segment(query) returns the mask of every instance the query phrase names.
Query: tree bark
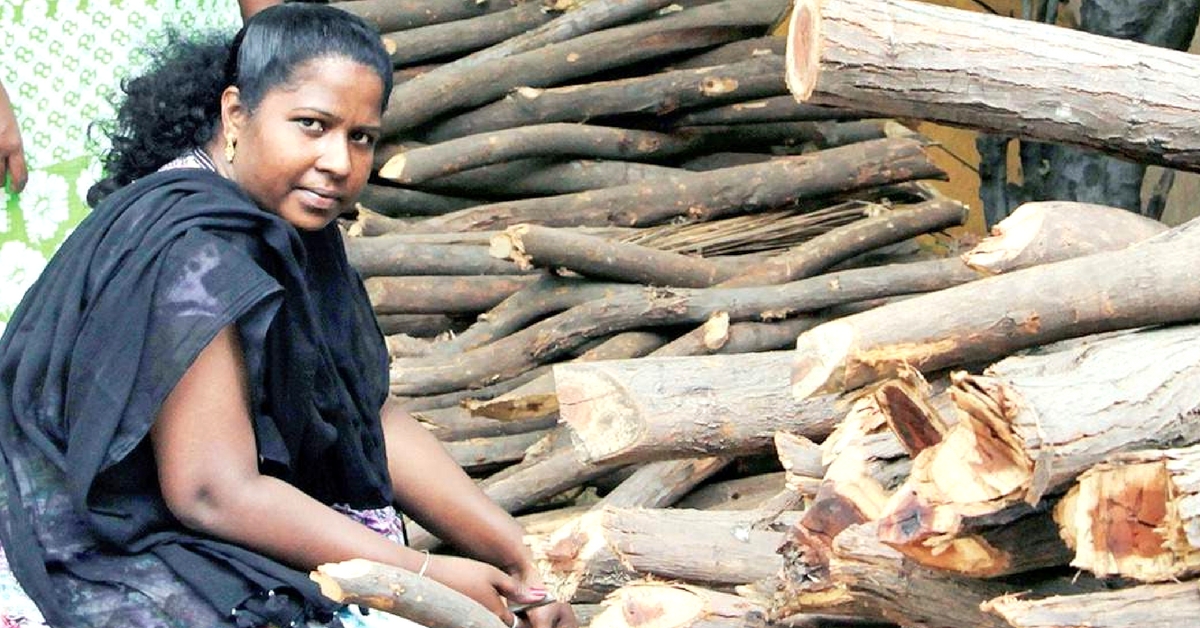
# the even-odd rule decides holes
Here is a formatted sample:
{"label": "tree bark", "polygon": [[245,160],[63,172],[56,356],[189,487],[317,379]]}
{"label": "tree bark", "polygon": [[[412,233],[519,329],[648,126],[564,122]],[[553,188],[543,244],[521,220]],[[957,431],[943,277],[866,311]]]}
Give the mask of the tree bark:
{"label": "tree bark", "polygon": [[336,7],[362,18],[383,33],[416,28],[475,17],[480,15],[508,10],[516,4],[516,0],[486,0],[479,2],[472,0],[348,0],[335,3]]}
{"label": "tree bark", "polygon": [[545,87],[638,61],[729,42],[756,32],[760,33],[782,9],[785,3],[779,0],[738,0],[685,11],[668,17],[583,35],[527,51],[470,65],[460,65],[441,72],[425,74],[392,89],[389,107],[382,119],[384,135],[391,136],[409,131],[445,113],[486,103],[519,86]]}
{"label": "tree bark", "polygon": [[602,476],[622,467],[618,464],[595,464],[581,461],[569,443],[569,437],[560,428],[552,431],[545,452],[527,455],[524,461],[482,481],[481,487],[488,496],[502,508],[511,513],[516,513],[560,492],[577,487],[592,479]]}
{"label": "tree bark", "polygon": [[1200,517],[1190,505],[1200,490],[1200,446],[1179,449],[1142,452],[1119,455],[1084,472],[1056,508],[1055,516],[1062,535],[1075,551],[1071,565],[1101,576],[1121,576],[1145,582],[1163,582],[1184,579],[1200,572]]}
{"label": "tree bark", "polygon": [[789,351],[754,354],[676,358],[642,358],[634,360],[562,364],[554,367],[561,422],[569,428],[582,458],[596,462],[646,462],[651,460],[704,455],[733,455],[771,450],[776,430],[786,430],[812,438],[825,438],[840,417],[830,397],[796,404],[787,393],[786,379]]}
{"label": "tree bark", "polygon": [[1008,595],[983,603],[983,610],[1003,618],[1006,626],[1014,628],[1143,628],[1147,626],[1191,626],[1200,615],[1200,598],[1194,581],[1177,583],[1139,586],[1126,589],[1049,597],[1038,599],[1023,599],[1015,595]]}
{"label": "tree bark", "polygon": [[461,325],[453,319],[443,314],[385,314],[376,316],[381,331],[387,336],[398,334],[403,334],[413,337],[424,338],[437,336],[447,331],[455,330]]}
{"label": "tree bark", "polygon": [[1005,522],[1038,507],[1046,496],[1062,493],[1079,474],[1116,452],[1200,443],[1200,405],[1191,393],[1200,383],[1200,346],[1194,325],[1118,334],[1045,348],[1042,352],[1012,357],[989,367],[985,376],[958,375],[950,391],[960,418],[939,443],[922,451],[914,460],[911,475],[881,519],[880,535],[887,542],[904,546],[926,541],[930,547],[950,536]]}
{"label": "tree bark", "polygon": [[390,40],[396,44],[394,51],[389,51],[392,62],[395,66],[403,66],[415,63],[481,49],[531,30],[554,19],[559,13],[553,9],[553,2],[525,0],[506,10],[451,22],[404,30],[383,35],[385,41]]}
{"label": "tree bark", "polygon": [[498,420],[473,415],[463,407],[455,407],[420,410],[411,413],[417,420],[426,425],[439,440],[445,442],[528,433],[547,429],[557,426],[557,413],[520,420]]}
{"label": "tree bark", "polygon": [[758,510],[765,503],[777,495],[780,491],[785,489],[786,481],[784,472],[770,472],[734,479],[706,485],[689,493],[677,502],[674,507],[684,509],[735,511]]}
{"label": "tree bark", "polygon": [[[925,372],[1001,357],[1023,348],[1102,331],[1193,319],[1200,310],[1200,287],[1193,289],[1192,275],[1200,260],[1200,221],[1194,221],[1136,245],[1010,272],[963,286],[917,297],[831,322],[808,331],[799,338],[792,380],[794,394],[801,398],[810,394],[855,388],[893,374],[904,363]],[[1072,255],[1076,249],[1063,247],[1057,256]],[[1095,247],[1120,244],[1103,238]]]}
{"label": "tree bark", "polygon": [[432,125],[421,137],[428,142],[441,142],[465,136],[528,125],[555,122],[584,122],[605,116],[635,113],[661,115],[682,109],[787,93],[783,78],[783,57],[779,55],[764,56],[734,63],[696,69],[676,70],[631,78],[544,89],[520,87],[500,100]]}
{"label": "tree bark", "polygon": [[741,102],[691,111],[678,116],[673,122],[678,126],[701,125],[727,125],[765,122],[834,120],[839,121],[868,117],[865,113],[838,108],[797,102],[792,95],[780,95],[754,100],[740,98]]}
{"label": "tree bark", "polygon": [[1200,68],[1191,54],[1025,21],[901,0],[799,0],[794,7],[788,33],[788,86],[800,101],[874,111],[884,115],[945,122],[997,133],[1096,148],[1135,161],[1194,171],[1200,170],[1200,130],[1192,123],[1200,114],[1200,100],[1189,87],[1200,81]]}
{"label": "tree bark", "polygon": [[893,295],[932,291],[976,279],[978,275],[956,259],[837,272],[779,286],[717,289],[661,289],[637,288],[636,292],[619,292],[609,297],[588,301],[489,344],[451,356],[395,361],[393,365],[393,389],[402,394],[425,394],[462,389],[476,383],[513,377],[535,366],[551,360],[594,338],[630,329],[703,322],[719,311],[728,312],[731,321],[784,318],[841,304]]}
{"label": "tree bark", "polygon": [[671,63],[669,67],[673,69],[697,69],[739,62],[759,57],[771,55],[784,55],[786,48],[786,38],[775,35],[749,38],[722,45],[707,51],[689,56],[684,59]]}
{"label": "tree bark", "polygon": [[384,236],[350,239],[346,244],[346,250],[350,263],[363,277],[386,276],[493,275],[520,275],[530,272],[513,263],[490,255],[485,247],[470,245],[447,245],[407,243]]}
{"label": "tree bark", "polygon": [[470,473],[482,468],[491,468],[520,461],[524,458],[526,450],[544,437],[543,431],[506,435],[479,437],[443,442],[443,445],[457,464]]}
{"label": "tree bark", "polygon": [[679,176],[687,173],[681,169],[637,162],[596,160],[573,160],[558,162],[545,159],[510,161],[507,166],[519,165],[529,160],[529,166],[517,172],[490,166],[427,181],[421,184],[420,188],[452,194],[486,195],[490,198],[513,198],[568,194]]}
{"label": "tree bark", "polygon": [[592,620],[591,628],[746,628],[764,625],[765,609],[749,600],[730,594],[678,583],[638,582],[625,585],[614,594],[614,599]]}
{"label": "tree bark", "polygon": [[493,613],[469,597],[434,580],[400,568],[363,559],[354,559],[339,563],[329,563],[319,566],[309,577],[319,584],[323,595],[339,603],[352,604],[385,612],[408,619],[428,628],[506,628],[505,624]]}
{"label": "tree bark", "polygon": [[372,277],[365,280],[364,284],[375,311],[382,314],[472,313],[486,311],[531,282],[534,277],[506,276],[407,276],[403,277]]}
{"label": "tree bark", "polygon": [[555,226],[644,226],[683,216],[702,221],[733,214],[780,207],[801,199],[853,191],[901,181],[943,177],[944,173],[934,165],[920,142],[906,138],[888,138],[841,147],[802,156],[786,157],[764,163],[680,176],[678,180],[621,186],[578,194],[492,204],[424,220],[406,227],[411,232],[431,232],[499,229],[523,222]]}

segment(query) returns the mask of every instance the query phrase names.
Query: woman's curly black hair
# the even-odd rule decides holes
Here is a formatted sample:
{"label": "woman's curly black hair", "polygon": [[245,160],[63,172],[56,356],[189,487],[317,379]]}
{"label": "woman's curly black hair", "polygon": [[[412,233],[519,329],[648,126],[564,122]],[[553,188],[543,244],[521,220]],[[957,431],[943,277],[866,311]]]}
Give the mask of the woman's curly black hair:
{"label": "woman's curly black hair", "polygon": [[89,189],[86,202],[93,207],[116,190],[154,171],[191,149],[205,147],[213,137],[220,119],[220,94],[231,84],[239,89],[242,104],[253,112],[268,91],[289,82],[297,68],[316,58],[344,57],[372,68],[385,86],[381,111],[386,107],[392,84],[392,65],[377,32],[360,18],[344,11],[319,4],[291,3],[269,7],[253,16],[235,36],[214,34],[186,37],[175,31],[168,31],[161,45],[146,51],[150,62],[145,73],[121,82],[124,98],[118,106],[115,119],[93,126],[109,137],[111,148],[101,157],[106,176]]}

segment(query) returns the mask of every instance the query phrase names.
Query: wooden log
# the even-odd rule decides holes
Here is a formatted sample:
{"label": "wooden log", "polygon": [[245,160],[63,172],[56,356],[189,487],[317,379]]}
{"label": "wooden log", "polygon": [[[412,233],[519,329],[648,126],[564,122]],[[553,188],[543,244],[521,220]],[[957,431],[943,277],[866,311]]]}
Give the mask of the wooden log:
{"label": "wooden log", "polygon": [[[997,275],[973,284],[909,299],[822,325],[801,335],[797,345],[797,359],[793,373],[793,392],[798,396],[854,388],[889,375],[903,362],[925,372],[1000,357],[1027,347],[1102,331],[1192,319],[1200,309],[1200,291],[1188,290],[1192,270],[1200,260],[1200,221],[1194,221],[1137,245]],[[1062,248],[1061,255],[1069,255],[1073,250]]]}
{"label": "wooden log", "polygon": [[439,215],[483,204],[485,201],[384,185],[369,183],[364,188],[358,200],[359,205],[384,216],[395,218],[399,217]]}
{"label": "wooden log", "polygon": [[622,509],[605,507],[585,513],[571,524],[552,533],[545,541],[545,547],[534,547],[535,560],[557,598],[579,602],[598,601],[606,594],[640,577],[651,576],[713,586],[742,584],[770,576],[783,565],[775,550],[783,536],[781,532],[754,529],[755,513],[732,511],[706,511],[675,509]]}
{"label": "wooden log", "polygon": [[675,124],[681,126],[708,125],[725,125],[761,122],[837,120],[850,120],[869,116],[865,113],[839,108],[797,102],[791,95],[780,95],[767,98],[751,100],[747,99],[731,104],[720,106],[713,106],[684,113],[674,120]]}
{"label": "wooden log", "polygon": [[746,60],[769,55],[777,55],[782,56],[786,50],[786,38],[774,35],[748,38],[722,45],[710,50],[696,54],[687,56],[683,59],[671,63],[669,67],[673,69],[696,69],[740,62]]}
{"label": "wooden log", "polygon": [[833,229],[781,254],[767,259],[724,282],[721,286],[741,286],[777,284],[812,276],[856,255],[926,233],[962,224],[967,214],[966,205],[947,199],[939,199],[908,206],[903,211],[890,211]]}
{"label": "wooden log", "polygon": [[889,295],[931,291],[973,280],[978,276],[958,260],[940,260],[931,262],[844,271],[772,287],[689,289],[640,289],[636,292],[618,292],[609,297],[588,301],[489,344],[451,356],[393,361],[393,385],[400,394],[429,393],[461,389],[474,383],[510,378],[564,354],[593,338],[621,331],[687,323],[700,324],[719,311],[727,312],[731,321],[784,318],[845,303],[862,301]]}
{"label": "wooden log", "polygon": [[489,252],[493,257],[510,262],[519,268],[530,269],[536,266],[547,268],[565,268],[587,276],[616,281],[663,286],[688,287],[707,287],[734,273],[732,268],[709,259],[688,256],[633,244],[620,242],[561,229],[525,224],[509,227],[504,233],[493,238]]}
{"label": "wooden log", "polygon": [[1022,204],[1002,221],[993,227],[991,235],[963,255],[964,261],[975,268],[997,274],[1041,263],[1063,259],[1066,252],[1068,257],[1077,257],[1097,252],[1116,250],[1166,231],[1168,227],[1162,223],[1119,208],[1065,201],[1046,201]]}
{"label": "wooden log", "polygon": [[706,457],[702,458],[658,461],[638,465],[635,471],[604,497],[595,507],[634,508],[663,508],[674,505],[695,487],[724,468],[731,459],[723,457]]}
{"label": "wooden log", "polygon": [[1178,449],[1140,452],[1118,455],[1085,471],[1056,508],[1054,516],[1063,537],[1075,551],[1071,566],[1090,571],[1098,576],[1120,576],[1146,582],[1163,582],[1184,579],[1200,572],[1200,519],[1191,504],[1195,502],[1200,464],[1200,446]]}
{"label": "wooden log", "polygon": [[506,624],[493,613],[468,596],[434,580],[400,568],[364,559],[352,559],[347,561],[320,565],[309,577],[319,584],[322,595],[339,603],[352,604],[396,615],[430,628],[505,628]]}
{"label": "wooden log", "polygon": [[1075,595],[1061,595],[1036,599],[1027,599],[1018,595],[1008,595],[985,602],[981,609],[1006,620],[1004,625],[1014,628],[1141,628],[1147,626],[1163,626],[1182,627],[1194,625],[1195,618],[1200,615],[1200,594],[1194,581],[1167,584],[1145,585],[1117,590],[1092,592]]}
{"label": "wooden log", "polygon": [[750,151],[767,147],[792,148],[792,153],[831,148],[880,139],[888,136],[886,123],[875,120],[856,120],[847,122],[831,121],[782,121],[721,125],[714,124],[672,127],[672,133],[692,137],[710,151]]}
{"label": "wooden log", "polygon": [[1141,449],[1190,444],[1200,441],[1200,426],[1192,419],[1200,410],[1190,391],[1197,385],[1196,326],[1181,326],[1118,334],[1051,347],[1039,353],[1011,357],[989,367],[984,376],[957,375],[950,391],[960,418],[939,444],[924,450],[914,460],[912,472],[881,519],[880,535],[889,543],[904,545],[955,535],[1022,515],[1051,495],[1062,493],[1078,475],[1111,454]]}
{"label": "wooden log", "polygon": [[395,398],[406,410],[411,411],[446,408],[463,405],[474,401],[488,399],[504,394],[529,382],[549,371],[549,366],[541,366],[513,378],[484,384],[475,388],[460,389],[445,393],[420,396],[399,396],[392,391]]}
{"label": "wooden log", "polygon": [[558,17],[559,13],[551,1],[531,1],[525,0],[506,10],[470,18],[389,33],[382,36],[385,42],[392,41],[395,49],[389,49],[389,56],[396,67],[481,49],[531,30]]}
{"label": "wooden log", "polygon": [[427,338],[439,335],[447,331],[456,331],[460,326],[466,327],[450,317],[442,314],[385,314],[376,316],[381,332],[386,335],[403,334],[413,337]]}
{"label": "wooden log", "polygon": [[397,86],[392,91],[389,106],[381,121],[386,136],[407,132],[445,113],[490,102],[518,86],[545,87],[638,61],[717,45],[741,38],[764,29],[785,4],[779,0],[739,0],[701,7],[657,20],[609,29],[523,52],[471,65],[461,65],[442,72],[427,74]]}
{"label": "wooden log", "polygon": [[480,312],[490,309],[531,282],[535,277],[509,276],[408,276],[404,277],[372,277],[363,281],[375,311],[382,314],[395,313],[419,314],[424,313],[463,313]]}
{"label": "wooden log", "polygon": [[424,220],[406,227],[411,231],[456,231],[497,229],[524,222],[555,226],[639,226],[658,223],[681,216],[703,221],[737,213],[781,207],[801,199],[852,191],[895,182],[945,176],[930,160],[921,142],[905,138],[889,138],[831,149],[808,155],[782,158],[764,163],[680,176],[683,183],[650,181],[640,185],[621,186],[586,193],[492,204]]}
{"label": "wooden log", "polygon": [[411,414],[443,442],[526,433],[549,429],[557,425],[557,414],[553,413],[549,415],[517,420],[499,420],[473,415],[465,408],[457,406],[452,407],[414,411]]}
{"label": "wooden log", "polygon": [[517,434],[470,438],[442,443],[458,465],[472,473],[483,468],[490,468],[519,461],[524,458],[526,450],[545,436],[543,432],[529,432]]}
{"label": "wooden log", "polygon": [[487,495],[502,508],[511,513],[517,513],[547,498],[611,472],[623,466],[618,464],[595,464],[581,461],[569,443],[569,438],[560,427],[552,432],[544,446],[544,452],[530,451],[523,461],[483,480],[480,485]]}
{"label": "wooden log", "polygon": [[770,55],[713,67],[669,71],[645,76],[552,88],[520,87],[498,101],[434,124],[421,137],[428,142],[441,142],[469,135],[533,124],[556,122],[583,122],[606,116],[636,113],[662,115],[676,110],[787,93],[783,78],[783,56]]}
{"label": "wooden log", "polygon": [[581,515],[589,510],[592,506],[584,504],[550,509],[521,515],[515,518],[524,528],[526,536],[542,536],[547,535],[577,519]]}
{"label": "wooden log", "polygon": [[590,624],[592,628],[745,628],[764,624],[765,609],[751,601],[734,595],[685,584],[648,581],[627,584],[614,592],[601,611]]}
{"label": "wooden log", "polygon": [[[788,430],[812,438],[825,438],[839,418],[831,399],[814,399],[814,403],[797,404],[788,399],[785,376],[789,352],[770,352],[758,354],[672,358],[643,358],[635,360],[555,365],[554,370],[561,422],[570,428],[577,447],[584,459],[595,461],[645,462],[656,459],[715,454],[730,455],[770,450],[776,430]],[[663,387],[679,386],[674,392]]]}
{"label": "wooden log", "polygon": [[701,326],[676,338],[654,354],[661,357],[672,356],[692,356],[718,354],[725,355],[779,350],[791,346],[798,335],[824,321],[822,316],[802,316],[769,322],[746,321],[730,324],[727,313],[719,312]]}
{"label": "wooden log", "polygon": [[709,484],[690,492],[675,504],[675,508],[686,509],[736,511],[757,510],[768,500],[774,497],[785,487],[785,472],[765,473]]}
{"label": "wooden log", "polygon": [[516,264],[491,256],[486,248],[472,245],[446,245],[410,243],[396,240],[387,236],[352,238],[346,244],[346,250],[350,263],[363,277],[386,276],[491,275],[513,275],[528,274],[530,270],[520,268]]}
{"label": "wooden log", "polygon": [[348,0],[336,2],[336,7],[362,18],[383,33],[416,28],[444,22],[466,19],[484,14],[511,9],[517,2],[513,0],[486,0],[479,2],[472,0]]}
{"label": "wooden log", "polygon": [[902,0],[797,0],[788,29],[788,86],[799,100],[878,112],[887,116],[918,118],[955,124],[1002,134],[1095,148],[1134,161],[1193,171],[1200,170],[1200,132],[1192,122],[1200,115],[1200,100],[1189,87],[1200,81],[1200,68],[1191,54],[1032,22]]}
{"label": "wooden log", "polygon": [[696,149],[698,142],[685,136],[677,136],[651,131],[633,130],[582,124],[548,123],[470,135],[428,146],[409,150],[394,156],[379,171],[379,176],[402,185],[411,185],[478,167],[520,159],[539,157],[576,157],[651,161],[673,156]]}
{"label": "wooden log", "polygon": [[[580,160],[556,161],[537,159],[521,172],[514,173],[493,167],[480,168],[424,182],[418,187],[449,193],[486,195],[490,198],[514,198],[568,194],[623,185],[640,183],[653,179],[663,179],[686,174],[675,168],[645,163],[605,160]],[[523,163],[519,161],[510,164]]]}

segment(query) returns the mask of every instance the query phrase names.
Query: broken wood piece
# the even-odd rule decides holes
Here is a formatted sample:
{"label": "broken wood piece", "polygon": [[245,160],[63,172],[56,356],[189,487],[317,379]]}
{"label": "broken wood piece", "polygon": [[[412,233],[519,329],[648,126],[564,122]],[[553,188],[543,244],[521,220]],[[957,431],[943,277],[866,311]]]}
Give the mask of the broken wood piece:
{"label": "broken wood piece", "polygon": [[1184,170],[1200,171],[1200,131],[1193,122],[1200,116],[1200,99],[1190,87],[1200,81],[1200,71],[1193,54],[1024,20],[903,0],[796,0],[789,24],[786,73],[789,89],[801,101],[873,111],[888,116],[945,122],[1011,137],[1020,137],[1094,148],[1140,163],[1151,163]]}
{"label": "broken wood piece", "polygon": [[410,620],[428,628],[508,628],[500,618],[471,598],[434,580],[397,567],[363,559],[352,559],[345,562],[320,564],[309,576],[320,586],[321,594],[339,603],[352,604],[392,614]]}

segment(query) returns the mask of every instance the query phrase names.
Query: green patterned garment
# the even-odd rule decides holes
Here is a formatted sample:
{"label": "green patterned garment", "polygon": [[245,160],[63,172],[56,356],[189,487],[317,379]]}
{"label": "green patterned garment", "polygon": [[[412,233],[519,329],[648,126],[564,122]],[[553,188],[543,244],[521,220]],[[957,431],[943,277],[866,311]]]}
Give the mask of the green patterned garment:
{"label": "green patterned garment", "polygon": [[113,117],[112,101],[121,79],[144,65],[139,49],[151,42],[147,38],[171,25],[184,32],[237,29],[242,22],[236,0],[0,0],[0,78],[15,108],[29,167],[29,181],[22,195],[12,194],[5,186],[0,193],[0,332],[28,286],[34,281],[58,246],[87,212],[86,191],[101,175],[99,157],[107,147],[103,137],[87,131],[92,121]]}

